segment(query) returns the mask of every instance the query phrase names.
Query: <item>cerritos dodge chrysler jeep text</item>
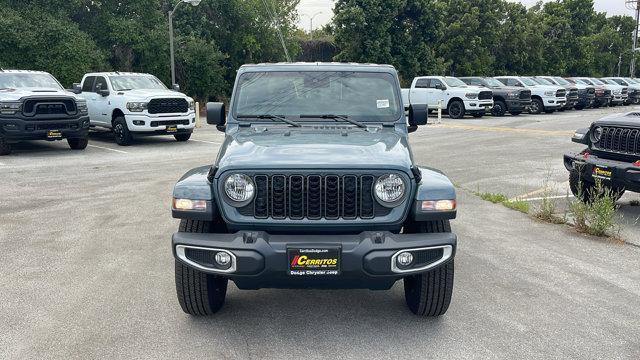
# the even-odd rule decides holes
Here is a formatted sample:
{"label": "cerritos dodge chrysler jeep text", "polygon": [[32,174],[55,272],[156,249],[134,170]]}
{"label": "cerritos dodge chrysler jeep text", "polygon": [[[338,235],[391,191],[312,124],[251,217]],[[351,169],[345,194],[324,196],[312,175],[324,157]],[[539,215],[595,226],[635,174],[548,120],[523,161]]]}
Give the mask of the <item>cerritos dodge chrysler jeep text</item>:
{"label": "cerritos dodge chrysler jeep text", "polygon": [[74,94],[65,90],[59,82],[49,73],[37,71],[5,70],[0,70],[0,155],[7,155],[11,153],[11,144],[26,140],[57,140],[66,139],[70,147],[75,150],[81,150],[87,148],[88,140],[89,118],[85,101]]}
{"label": "cerritos dodge chrysler jeep text", "polygon": [[92,126],[105,128],[113,131],[117,144],[125,146],[131,144],[134,135],[173,135],[177,141],[188,141],[195,126],[195,105],[193,99],[177,91],[179,89],[174,84],[174,90],[169,90],[157,77],[147,74],[114,72],[116,73],[91,73],[84,76],[81,84],[75,84],[75,90],[83,96],[87,101]]}
{"label": "cerritos dodge chrysler jeep text", "polygon": [[438,316],[447,312],[452,296],[456,239],[448,222],[456,217],[456,195],[452,183],[438,170],[415,165],[407,135],[427,122],[426,105],[417,103],[410,107],[407,125],[396,69],[390,66],[376,65],[299,63],[247,65],[239,69],[228,115],[222,103],[208,103],[207,121],[227,133],[214,164],[192,169],[174,187],[172,215],[181,220],[178,232],[173,235],[172,247],[175,258],[175,277],[178,300],[183,310],[191,315],[208,315],[218,312],[225,300],[228,280],[232,280],[240,289],[280,288],[390,289],[396,281],[403,280],[406,302],[411,312],[423,316]]}

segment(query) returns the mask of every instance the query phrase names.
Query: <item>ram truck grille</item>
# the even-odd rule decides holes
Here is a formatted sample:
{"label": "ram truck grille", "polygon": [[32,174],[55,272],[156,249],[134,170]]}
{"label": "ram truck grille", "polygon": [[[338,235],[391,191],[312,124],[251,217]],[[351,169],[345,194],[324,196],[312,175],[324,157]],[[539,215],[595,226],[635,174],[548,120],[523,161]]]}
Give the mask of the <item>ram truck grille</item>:
{"label": "ram truck grille", "polygon": [[520,94],[519,98],[522,100],[531,100],[531,91],[529,90],[523,90],[519,92],[521,93]]}
{"label": "ram truck grille", "polygon": [[329,174],[325,175],[281,175],[253,175],[256,193],[253,202],[239,210],[243,216],[252,216],[258,219],[283,219],[300,220],[304,219],[315,220],[339,220],[372,219],[379,216],[385,216],[389,214],[391,209],[381,206],[374,197],[374,185],[377,178],[372,175]]}
{"label": "ram truck grille", "polygon": [[30,117],[41,115],[45,116],[48,115],[75,115],[77,112],[75,100],[67,98],[34,98],[25,100],[22,109],[23,116]]}
{"label": "ram truck grille", "polygon": [[566,90],[558,90],[556,93],[556,97],[563,98],[561,97],[566,97]]}
{"label": "ram truck grille", "polygon": [[621,127],[603,127],[602,135],[600,140],[592,145],[595,150],[633,155],[640,155],[640,129],[627,128]]}
{"label": "ram truck grille", "polygon": [[184,113],[188,112],[188,108],[189,106],[187,100],[182,98],[160,98],[150,100],[148,106],[148,112],[151,114],[178,113]]}
{"label": "ram truck grille", "polygon": [[572,99],[577,99],[579,97],[579,93],[577,88],[573,88],[569,90],[568,97]]}
{"label": "ram truck grille", "polygon": [[606,96],[610,97],[612,95],[612,91],[610,90],[604,90],[604,96]]}
{"label": "ram truck grille", "polygon": [[493,93],[490,91],[481,91],[478,96],[478,99],[481,100],[489,100],[493,99]]}

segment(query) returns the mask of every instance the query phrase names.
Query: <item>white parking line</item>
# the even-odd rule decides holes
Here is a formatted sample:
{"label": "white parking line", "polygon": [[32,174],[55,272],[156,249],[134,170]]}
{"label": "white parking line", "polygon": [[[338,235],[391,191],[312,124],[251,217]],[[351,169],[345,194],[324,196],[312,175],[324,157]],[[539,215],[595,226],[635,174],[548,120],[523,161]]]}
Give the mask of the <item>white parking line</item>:
{"label": "white parking line", "polygon": [[526,202],[543,200],[546,199],[559,199],[575,197],[573,195],[569,194],[567,195],[562,195],[545,197],[541,197],[531,198],[521,199],[521,201],[526,201]]}
{"label": "white parking line", "polygon": [[110,148],[94,145],[89,144],[88,146],[90,147],[102,149],[111,151],[119,153],[128,154],[128,152],[120,150]]}
{"label": "white parking line", "polygon": [[221,145],[223,143],[217,142],[216,142],[201,140],[191,139],[190,141],[205,143],[217,145]]}

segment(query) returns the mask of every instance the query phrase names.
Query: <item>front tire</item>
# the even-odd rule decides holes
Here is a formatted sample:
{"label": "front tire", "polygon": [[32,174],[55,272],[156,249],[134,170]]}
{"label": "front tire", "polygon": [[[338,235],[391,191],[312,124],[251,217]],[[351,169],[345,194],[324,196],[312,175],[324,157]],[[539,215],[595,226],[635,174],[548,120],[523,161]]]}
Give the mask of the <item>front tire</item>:
{"label": "front tire", "polygon": [[86,138],[69,138],[67,140],[69,147],[73,150],[85,150],[88,145],[88,139]]}
{"label": "front tire", "polygon": [[[215,314],[221,309],[225,302],[228,283],[228,279],[223,277],[202,272],[185,265],[178,260],[175,260],[175,282],[178,301],[183,311],[188,314],[194,316],[209,316]],[[180,232],[196,233],[207,233],[213,230],[214,224],[206,221],[186,220],[182,220],[179,229]]]}
{"label": "front tire", "polygon": [[4,136],[0,135],[0,156],[2,156],[9,155],[11,152],[12,151],[11,146],[8,142]]}
{"label": "front tire", "polygon": [[471,115],[475,118],[481,118],[486,114],[483,112],[479,113],[474,113]]}
{"label": "front tire", "polygon": [[501,117],[505,115],[507,108],[506,103],[500,100],[496,100],[495,102],[494,100],[494,105],[492,111],[492,115],[495,116]]}
{"label": "front tire", "polygon": [[539,114],[543,111],[544,107],[544,105],[541,99],[535,98],[534,99],[533,97],[532,102],[529,108],[529,113],[532,114]]}
{"label": "front tire", "polygon": [[[447,311],[451,301],[453,291],[454,273],[454,262],[452,258],[449,262],[425,273],[409,276],[404,279],[404,290],[406,303],[411,312],[417,315],[427,317],[432,317],[444,315]],[[413,224],[407,228],[408,232],[431,233],[446,233],[451,232],[451,229],[449,220],[442,220]]]}
{"label": "front tire", "polygon": [[462,119],[464,116],[466,111],[463,102],[458,100],[453,100],[449,105],[447,109],[450,118],[455,119]]}
{"label": "front tire", "polygon": [[191,133],[185,133],[181,134],[175,134],[174,137],[178,142],[185,142],[189,140],[191,136]]}
{"label": "front tire", "polygon": [[115,138],[117,144],[121,146],[128,146],[132,144],[133,139],[131,134],[128,128],[126,121],[124,117],[120,116],[115,119],[113,123],[113,131]]}
{"label": "front tire", "polygon": [[518,116],[523,113],[521,112],[523,111],[513,111],[509,113],[513,116]]}
{"label": "front tire", "polygon": [[616,188],[602,184],[600,188],[599,188],[593,183],[584,180],[577,171],[570,171],[569,181],[570,189],[573,195],[582,202],[589,203],[596,199],[597,197],[601,197],[607,193],[611,196],[614,202],[616,202],[625,194],[625,189],[621,188]]}

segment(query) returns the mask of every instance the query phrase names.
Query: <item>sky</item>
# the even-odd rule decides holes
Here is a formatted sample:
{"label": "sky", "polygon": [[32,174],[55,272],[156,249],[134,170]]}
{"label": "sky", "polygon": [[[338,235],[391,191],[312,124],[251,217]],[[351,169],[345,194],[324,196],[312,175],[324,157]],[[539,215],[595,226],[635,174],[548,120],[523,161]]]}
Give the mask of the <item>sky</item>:
{"label": "sky", "polygon": [[[317,28],[331,21],[334,1],[332,0],[301,0],[298,10],[300,17],[299,26],[307,30],[308,31],[310,27],[310,16],[318,14],[313,21],[313,27]],[[633,15],[633,11],[626,9],[625,4],[625,0],[594,0],[596,11],[602,11],[606,12],[610,15],[625,15],[623,14]],[[523,3],[528,6],[535,4],[538,0],[509,0],[512,1],[518,1]],[[471,1],[479,1],[477,0],[468,0]]]}

